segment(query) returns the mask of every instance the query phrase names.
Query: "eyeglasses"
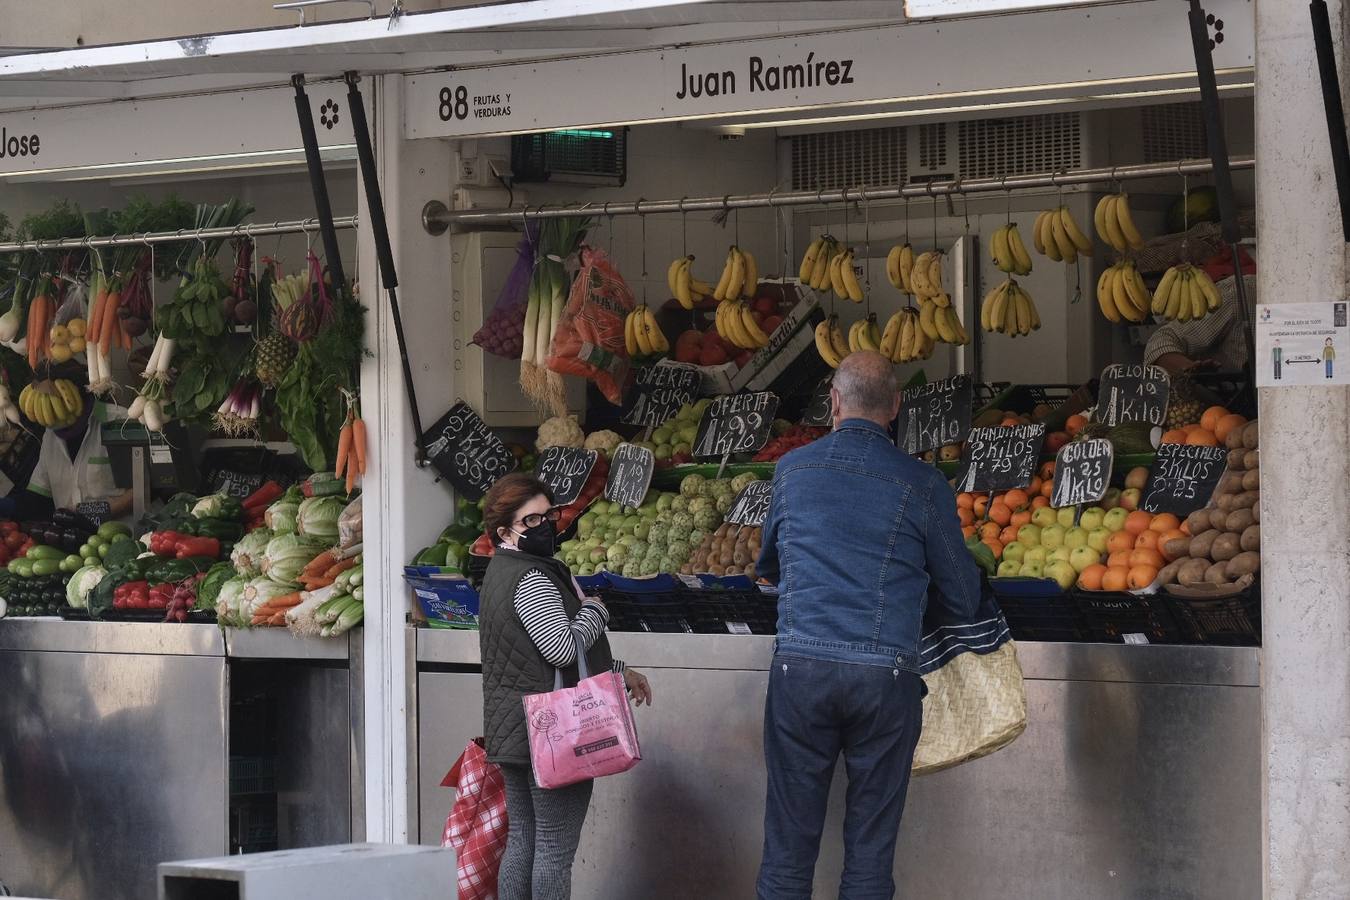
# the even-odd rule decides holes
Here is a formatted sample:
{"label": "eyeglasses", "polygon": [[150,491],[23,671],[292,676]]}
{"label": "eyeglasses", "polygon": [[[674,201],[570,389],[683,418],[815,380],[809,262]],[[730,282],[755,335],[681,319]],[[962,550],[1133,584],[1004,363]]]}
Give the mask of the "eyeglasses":
{"label": "eyeglasses", "polygon": [[532,514],[522,517],[518,522],[528,528],[535,528],[547,521],[556,522],[560,520],[561,511],[557,508],[553,508],[545,513],[539,514]]}

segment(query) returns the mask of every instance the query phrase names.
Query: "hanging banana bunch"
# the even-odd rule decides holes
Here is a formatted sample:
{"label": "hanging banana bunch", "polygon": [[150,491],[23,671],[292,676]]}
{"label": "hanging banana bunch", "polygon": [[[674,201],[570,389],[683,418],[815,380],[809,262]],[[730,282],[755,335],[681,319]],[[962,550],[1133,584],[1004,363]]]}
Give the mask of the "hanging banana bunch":
{"label": "hanging banana bunch", "polygon": [[1091,255],[1092,241],[1081,229],[1066,205],[1054,209],[1042,211],[1033,224],[1033,245],[1037,252],[1055,261],[1075,264],[1079,255]]}
{"label": "hanging banana bunch", "polygon": [[921,299],[926,298],[932,299],[941,306],[950,306],[950,297],[946,294],[943,282],[942,267],[943,253],[937,250],[923,252],[914,261],[910,274],[910,285],[914,294]]}
{"label": "hanging banana bunch", "polygon": [[888,279],[894,288],[902,293],[912,295],[916,293],[912,285],[912,274],[915,264],[915,257],[912,246],[908,242],[892,247],[888,254],[886,262],[886,270]]}
{"label": "hanging banana bunch", "polygon": [[725,300],[716,307],[715,327],[719,336],[735,347],[746,350],[757,350],[768,345],[769,337],[755,320],[751,307],[742,300]]}
{"label": "hanging banana bunch", "polygon": [[828,280],[831,288],[839,299],[846,299],[860,304],[863,299],[863,291],[853,267],[854,249],[839,246],[839,250],[830,260],[827,267]]}
{"label": "hanging banana bunch", "polygon": [[1165,318],[1183,322],[1202,318],[1209,313],[1218,309],[1221,304],[1221,297],[1216,285],[1203,269],[1187,264],[1183,264],[1167,269],[1152,297],[1151,312]]}
{"label": "hanging banana bunch", "polygon": [[714,286],[693,277],[691,265],[696,258],[692,255],[677,257],[668,267],[667,282],[672,295],[686,310],[692,310],[696,304],[713,295]]}
{"label": "hanging banana bunch", "polygon": [[821,292],[832,287],[829,273],[831,264],[834,259],[844,247],[829,234],[814,239],[804,253],[799,270],[799,281],[816,291]]}
{"label": "hanging banana bunch", "polygon": [[759,275],[756,261],[750,252],[733,245],[729,250],[720,279],[712,292],[712,296],[719,301],[735,300],[740,297],[753,298],[756,294]]}
{"label": "hanging banana bunch", "polygon": [[1010,222],[995,230],[991,242],[991,256],[997,268],[1006,273],[1027,276],[1032,270],[1032,261],[1022,241],[1016,224]]}
{"label": "hanging banana bunch", "polygon": [[[1154,301],[1132,261],[1123,261],[1108,267],[1099,278],[1097,286],[1097,296],[1099,307],[1106,318],[1114,323],[1125,321],[1138,324],[1146,319]],[[1203,295],[1200,304],[1204,305]]]}
{"label": "hanging banana bunch", "polygon": [[1009,278],[986,294],[981,304],[980,316],[981,326],[986,332],[1003,334],[1010,337],[1025,336],[1041,327],[1041,321],[1032,297],[1013,279]]}
{"label": "hanging banana bunch", "polygon": [[659,326],[651,309],[643,304],[628,314],[625,320],[625,341],[628,354],[632,358],[660,356],[668,352],[669,348],[668,340]]}
{"label": "hanging banana bunch", "polygon": [[859,320],[852,325],[849,331],[847,341],[850,352],[868,351],[879,352],[882,335],[875,314],[870,314],[864,319]]}
{"label": "hanging banana bunch", "polygon": [[1128,249],[1139,250],[1144,244],[1143,238],[1133,221],[1128,200],[1128,194],[1122,193],[1103,196],[1094,210],[1094,225],[1098,237],[1108,244],[1119,253],[1123,253]]}
{"label": "hanging banana bunch", "polygon": [[832,368],[838,368],[843,359],[847,357],[851,351],[842,331],[838,325],[838,315],[832,314],[816,326],[814,334],[816,348],[823,361]]}

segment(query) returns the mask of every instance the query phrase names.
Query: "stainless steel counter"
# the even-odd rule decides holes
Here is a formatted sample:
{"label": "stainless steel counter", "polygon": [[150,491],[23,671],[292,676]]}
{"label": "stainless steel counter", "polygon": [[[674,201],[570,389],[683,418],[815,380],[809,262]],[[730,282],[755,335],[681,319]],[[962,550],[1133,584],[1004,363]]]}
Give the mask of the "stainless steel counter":
{"label": "stainless steel counter", "polygon": [[[1027,643],[1019,646],[1029,702],[1029,728],[1014,744],[993,756],[912,782],[895,868],[902,896],[1067,900],[1156,897],[1257,898],[1261,888],[1259,649]],[[752,896],[763,831],[762,713],[772,637],[611,634],[615,655],[644,670],[652,680],[657,704],[637,714],[645,761],[629,774],[599,781],[573,877],[577,898],[739,898]],[[419,668],[413,705],[419,783],[418,832],[423,843],[437,843],[453,794],[438,783],[470,738],[482,731],[477,633],[418,629],[408,642],[411,664]],[[842,775],[838,775],[817,870],[816,896],[835,896],[842,863]]]}

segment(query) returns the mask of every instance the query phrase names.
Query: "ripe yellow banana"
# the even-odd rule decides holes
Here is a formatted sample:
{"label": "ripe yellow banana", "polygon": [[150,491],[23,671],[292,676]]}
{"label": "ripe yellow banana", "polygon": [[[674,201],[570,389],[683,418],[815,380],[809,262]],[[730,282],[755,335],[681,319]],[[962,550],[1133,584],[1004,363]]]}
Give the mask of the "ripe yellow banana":
{"label": "ripe yellow banana", "polygon": [[902,245],[897,244],[889,250],[886,260],[886,272],[888,280],[896,290],[904,291],[904,285],[900,271],[900,259],[904,249]]}
{"label": "ripe yellow banana", "polygon": [[850,352],[858,352],[862,347],[859,338],[859,332],[863,322],[861,320],[853,322],[847,334],[847,340]]}
{"label": "ripe yellow banana", "polygon": [[754,318],[752,309],[748,305],[741,303],[738,310],[741,327],[752,345],[751,349],[759,349],[769,344],[769,339]]}
{"label": "ripe yellow banana", "polygon": [[660,327],[652,310],[644,305],[642,309],[643,316],[644,332],[654,353],[665,353],[669,351],[668,340]]}
{"label": "ripe yellow banana", "polygon": [[1184,283],[1187,278],[1188,267],[1183,266],[1179,268],[1176,276],[1169,288],[1165,305],[1162,314],[1165,319],[1176,319],[1180,314],[1182,302],[1185,295]]}
{"label": "ripe yellow banana", "polygon": [[933,319],[940,338],[944,343],[955,344],[959,343],[959,336],[956,330],[952,326],[948,317],[949,309],[938,309],[935,313]]}
{"label": "ripe yellow banana", "polygon": [[1057,214],[1053,211],[1046,211],[1037,221],[1036,240],[1042,253],[1054,261],[1063,261],[1063,257],[1053,237],[1053,221]]}
{"label": "ripe yellow banana", "polygon": [[1133,262],[1125,262],[1125,286],[1130,299],[1136,310],[1141,315],[1141,320],[1146,317],[1151,305],[1149,293]]}
{"label": "ripe yellow banana", "polygon": [[1138,309],[1133,300],[1129,288],[1130,277],[1128,271],[1123,264],[1117,264],[1117,274],[1112,283],[1112,293],[1113,301],[1123,318],[1133,323],[1142,322],[1145,318],[1145,310]]}
{"label": "ripe yellow banana", "polygon": [[839,326],[837,316],[834,315],[829,332],[832,345],[836,354],[841,360],[849,354],[849,350],[843,332]]}
{"label": "ripe yellow banana", "polygon": [[1014,273],[1024,276],[1028,275],[1032,270],[1032,261],[1021,238],[1016,224],[1011,224],[1008,228],[1007,241],[1009,249],[1015,263]]}
{"label": "ripe yellow banana", "polygon": [[1082,230],[1074,219],[1071,212],[1067,206],[1061,206],[1055,212],[1065,231],[1074,245],[1079,254],[1089,254],[1092,249],[1092,241]]}
{"label": "ripe yellow banana", "polygon": [[991,256],[997,269],[1006,273],[1013,273],[1018,267],[1010,248],[1009,233],[1012,226],[1005,224],[994,231],[991,241]]}
{"label": "ripe yellow banana", "polygon": [[1190,278],[1188,282],[1191,297],[1192,319],[1202,319],[1208,312],[1208,307],[1204,293],[1202,289],[1199,276],[1201,271],[1197,268],[1193,268],[1190,273]]}
{"label": "ripe yellow banana", "polygon": [[720,302],[726,300],[728,289],[732,276],[734,265],[732,255],[729,253],[720,277],[715,287],[713,297]]}
{"label": "ripe yellow banana", "polygon": [[1009,309],[1009,303],[1016,291],[1016,284],[1008,279],[1001,287],[994,296],[989,318],[990,330],[995,332],[1004,331]]}
{"label": "ripe yellow banana", "polygon": [[853,267],[854,253],[850,248],[843,255],[839,272],[842,285],[845,290],[845,296],[856,303],[860,303],[864,298],[863,291]]}
{"label": "ripe yellow banana", "polygon": [[982,329],[987,332],[995,330],[992,323],[992,311],[998,297],[1008,289],[1010,282],[1006,280],[987,292],[981,303],[980,312],[980,324]]}
{"label": "ripe yellow banana", "polygon": [[677,261],[674,279],[674,296],[684,309],[689,310],[694,309],[695,301],[692,286],[692,278],[690,270],[691,257],[687,257]]}
{"label": "ripe yellow banana", "polygon": [[1105,243],[1114,247],[1107,229],[1108,216],[1114,195],[1103,195],[1094,209],[1093,222],[1096,236]]}
{"label": "ripe yellow banana", "polygon": [[1113,282],[1116,275],[1116,268],[1112,266],[1106,268],[1102,273],[1097,284],[1097,299],[1102,313],[1110,322],[1117,323],[1121,321],[1121,317],[1115,305],[1113,297]]}
{"label": "ripe yellow banana", "polygon": [[944,292],[942,269],[941,265],[943,255],[941,251],[934,251],[926,276],[935,296]]}
{"label": "ripe yellow banana", "polygon": [[912,246],[907,241],[903,246],[899,261],[899,269],[903,292],[913,295],[915,291],[913,286],[912,275],[914,264],[914,255]]}
{"label": "ripe yellow banana", "polygon": [[895,360],[896,352],[903,324],[903,312],[897,312],[889,318],[883,332],[879,348],[879,352],[893,361]]}
{"label": "ripe yellow banana", "polygon": [[824,237],[818,237],[811,242],[803,255],[799,269],[799,281],[803,284],[809,285],[811,283],[816,261],[824,242]]}
{"label": "ripe yellow banana", "polygon": [[1077,251],[1064,226],[1060,216],[1056,215],[1050,219],[1050,235],[1062,260],[1067,263],[1072,264],[1077,261]]}
{"label": "ripe yellow banana", "polygon": [[1051,210],[1046,210],[1039,213],[1033,224],[1033,246],[1037,253],[1043,255],[1047,255],[1047,248],[1042,236],[1042,229],[1048,216],[1052,214]]}
{"label": "ripe yellow banana", "polygon": [[1198,266],[1194,271],[1194,279],[1205,299],[1208,311],[1214,311],[1218,309],[1222,301],[1220,292],[1208,273]]}
{"label": "ripe yellow banana", "polygon": [[1178,267],[1174,266],[1166,271],[1153,295],[1149,310],[1156,315],[1162,315],[1167,308],[1170,292],[1180,273]]}
{"label": "ripe yellow banana", "polygon": [[914,259],[910,277],[911,292],[920,297],[930,296],[936,292],[928,280],[929,264],[933,254],[933,251],[925,251]]}
{"label": "ripe yellow banana", "polygon": [[841,248],[837,254],[832,258],[829,268],[829,278],[831,288],[839,299],[848,299],[848,293],[843,278],[843,269],[848,263],[848,252]]}
{"label": "ripe yellow banana", "polygon": [[1120,193],[1113,207],[1118,228],[1122,237],[1130,248],[1137,250],[1143,247],[1145,241],[1133,221],[1127,194]]}
{"label": "ripe yellow banana", "polygon": [[941,335],[936,321],[938,308],[936,303],[928,300],[920,300],[919,326],[930,339],[937,340]]}
{"label": "ripe yellow banana", "polygon": [[814,330],[814,336],[816,348],[823,361],[832,368],[837,368],[842,360],[835,351],[833,347],[830,332],[831,318],[819,323]]}
{"label": "ripe yellow banana", "polygon": [[816,258],[813,269],[812,279],[810,283],[813,289],[820,292],[830,287],[828,272],[829,264],[835,253],[833,240],[827,238]]}
{"label": "ripe yellow banana", "polygon": [[903,311],[904,315],[900,340],[895,361],[900,362],[907,362],[913,359],[916,353],[916,347],[921,330],[919,324],[919,316],[914,314],[912,307],[908,307]]}
{"label": "ripe yellow banana", "polygon": [[1123,253],[1128,247],[1128,242],[1120,227],[1118,216],[1116,208],[1121,198],[1119,195],[1110,195],[1103,201],[1106,205],[1104,225],[1107,242],[1118,252]]}
{"label": "ripe yellow banana", "polygon": [[745,285],[747,270],[744,256],[738,248],[733,246],[728,253],[733,266],[731,278],[727,285],[726,292],[727,299],[732,300],[741,296]]}
{"label": "ripe yellow banana", "polygon": [[739,252],[742,258],[745,272],[741,295],[752,300],[756,296],[759,277],[759,272],[756,261],[749,251],[740,250]]}

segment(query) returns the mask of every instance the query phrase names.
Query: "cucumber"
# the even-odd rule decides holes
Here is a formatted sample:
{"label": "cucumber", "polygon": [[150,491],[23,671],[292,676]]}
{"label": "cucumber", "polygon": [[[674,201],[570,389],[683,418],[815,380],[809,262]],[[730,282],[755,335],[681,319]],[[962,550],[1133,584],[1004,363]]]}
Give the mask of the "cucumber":
{"label": "cucumber", "polygon": [[36,544],[26,552],[26,558],[37,560],[60,560],[64,558],[66,554],[58,548],[40,544]]}
{"label": "cucumber", "polygon": [[8,571],[12,572],[22,578],[27,578],[31,577],[33,573],[32,568],[35,561],[22,557],[11,560],[8,566]]}
{"label": "cucumber", "polygon": [[47,576],[57,574],[61,569],[61,560],[48,558],[39,558],[32,563],[31,573],[35,576]]}

